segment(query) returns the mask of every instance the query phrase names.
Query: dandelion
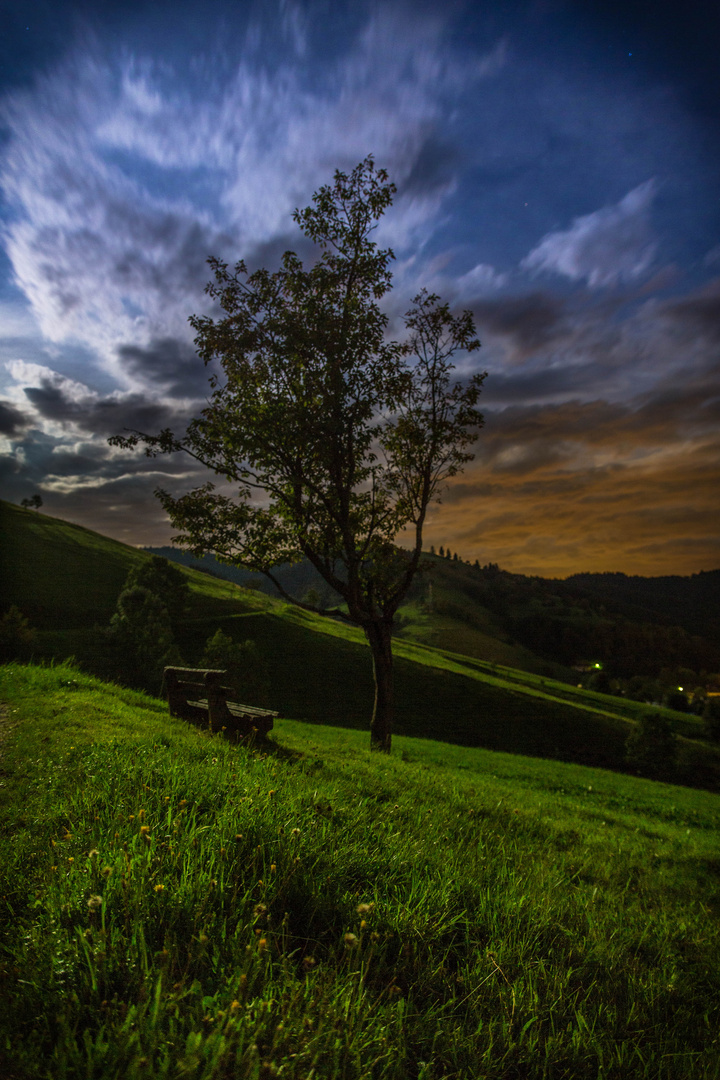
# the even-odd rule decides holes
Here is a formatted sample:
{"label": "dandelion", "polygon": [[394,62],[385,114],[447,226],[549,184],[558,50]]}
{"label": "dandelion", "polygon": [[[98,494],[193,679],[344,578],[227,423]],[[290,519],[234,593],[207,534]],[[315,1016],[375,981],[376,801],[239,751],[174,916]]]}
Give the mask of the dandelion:
{"label": "dandelion", "polygon": [[94,848],[88,852],[88,858],[92,859],[96,857],[100,854],[98,849]]}
{"label": "dandelion", "polygon": [[347,948],[353,948],[358,944],[358,940],[357,936],[353,933],[346,933],[344,936],[344,943]]}
{"label": "dandelion", "polygon": [[270,867],[270,871],[273,875],[276,871],[276,865],[274,862]]}
{"label": "dandelion", "polygon": [[157,894],[165,890],[165,885],[161,883],[159,883],[154,886],[154,890]]}
{"label": "dandelion", "polygon": [[267,938],[261,937],[258,942],[258,950],[263,953],[267,948]]}
{"label": "dandelion", "polygon": [[357,906],[356,910],[358,915],[365,915],[371,913],[374,909],[375,905],[374,901],[369,903],[362,903]]}
{"label": "dandelion", "polygon": [[138,817],[140,821],[144,820],[145,815],[145,811],[144,809],[140,809],[138,813]]}
{"label": "dandelion", "polygon": [[187,804],[187,800],[183,799],[179,802],[180,807],[185,807]]}
{"label": "dandelion", "polygon": [[301,831],[299,828],[295,828],[291,830],[291,837],[295,838],[296,839],[301,835]]}
{"label": "dandelion", "polygon": [[101,872],[104,877],[109,877],[112,872],[112,867],[106,865]]}
{"label": "dandelion", "polygon": [[74,857],[68,857],[68,862],[71,864],[73,864],[75,860]]}
{"label": "dandelion", "polygon": [[87,905],[90,911],[95,911],[99,909],[103,903],[103,899],[101,895],[91,895],[87,901]]}
{"label": "dandelion", "polygon": [[306,956],[303,960],[303,967],[306,972],[310,971],[316,966],[316,962],[314,958],[310,956]]}
{"label": "dandelion", "polygon": [[230,1010],[232,1013],[236,1012],[240,1007],[240,1002],[236,999],[231,1002],[230,1006]]}

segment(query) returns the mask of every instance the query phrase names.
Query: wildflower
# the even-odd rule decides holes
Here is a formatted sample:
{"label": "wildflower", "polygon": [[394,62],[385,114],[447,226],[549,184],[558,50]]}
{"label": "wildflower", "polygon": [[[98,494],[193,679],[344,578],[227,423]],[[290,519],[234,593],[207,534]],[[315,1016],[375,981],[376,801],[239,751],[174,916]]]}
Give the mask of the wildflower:
{"label": "wildflower", "polygon": [[375,905],[374,901],[369,903],[362,903],[357,906],[356,910],[359,915],[365,915],[371,913],[374,909]]}
{"label": "wildflower", "polygon": [[90,911],[95,911],[99,909],[103,903],[103,899],[101,895],[93,895],[87,900],[87,905]]}
{"label": "wildflower", "polygon": [[258,942],[258,950],[261,952],[265,951],[267,947],[267,938],[261,937]]}
{"label": "wildflower", "polygon": [[270,871],[271,873],[275,873],[276,871],[276,865],[274,862],[270,867]]}
{"label": "wildflower", "polygon": [[236,1012],[240,1007],[240,1002],[236,999],[231,1002],[230,1007],[230,1011],[232,1012]]}
{"label": "wildflower", "polygon": [[185,807],[187,804],[187,800],[183,799],[179,802],[180,807]]}
{"label": "wildflower", "polygon": [[73,864],[75,860],[74,857],[68,857],[68,862],[71,864]]}
{"label": "wildflower", "polygon": [[159,883],[154,886],[154,891],[157,893],[163,892],[165,888],[164,884]]}
{"label": "wildflower", "polygon": [[344,942],[347,948],[353,948],[358,944],[358,940],[357,936],[353,933],[346,933],[344,936]]}
{"label": "wildflower", "polygon": [[144,809],[140,809],[138,813],[138,817],[140,821],[144,820],[145,815],[145,811]]}

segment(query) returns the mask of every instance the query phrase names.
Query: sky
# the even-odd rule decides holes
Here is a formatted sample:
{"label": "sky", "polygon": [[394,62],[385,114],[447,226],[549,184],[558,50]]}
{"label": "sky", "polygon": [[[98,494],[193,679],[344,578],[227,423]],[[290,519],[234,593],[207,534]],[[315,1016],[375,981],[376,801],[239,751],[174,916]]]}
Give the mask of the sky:
{"label": "sky", "polygon": [[720,79],[720,7],[716,2],[654,3],[649,0],[412,0],[290,0],[182,2],[21,0],[0,5],[0,496],[16,503],[38,492],[45,512],[138,546],[167,544],[174,533],[153,493],[159,485],[178,495],[209,478],[184,455],[152,459],[106,442],[124,429],[181,431],[208,399],[208,374],[195,352],[188,316],[207,312],[208,256],[275,269],[286,248],[313,257],[291,217],[338,168],[349,171],[370,153],[399,189],[375,238],[395,251],[393,290],[386,302],[395,335],[411,299],[423,286],[475,318],[482,349],[458,360],[458,374],[487,370],[481,405],[485,418],[472,462],[431,511],[425,541],[512,571],[561,578],[580,571],[621,571],[632,575],[689,574],[720,567]]}

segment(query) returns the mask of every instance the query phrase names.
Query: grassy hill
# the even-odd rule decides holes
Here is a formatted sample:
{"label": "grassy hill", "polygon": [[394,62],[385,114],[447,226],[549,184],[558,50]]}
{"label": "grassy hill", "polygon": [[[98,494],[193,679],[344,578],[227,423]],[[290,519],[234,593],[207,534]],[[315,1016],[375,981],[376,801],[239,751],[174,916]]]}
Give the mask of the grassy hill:
{"label": "grassy hill", "polygon": [[[603,679],[625,680],[627,693],[641,700],[657,700],[679,681],[689,683],[691,690],[703,684],[707,673],[720,672],[720,623],[717,613],[720,603],[720,570],[683,577],[640,578],[617,574],[579,574],[562,581],[505,572],[494,565],[483,566],[429,553],[396,619],[399,636],[539,674],[577,682],[576,667],[600,660],[604,668]],[[147,549],[167,558],[274,596],[278,592],[265,577],[221,563],[208,554],[199,560],[173,547]],[[300,599],[311,589],[323,607],[331,608],[341,601],[308,562],[277,567],[276,574],[288,594]]]}
{"label": "grassy hill", "polygon": [[238,748],[169,717],[163,702],[94,679],[73,667],[0,666],[0,701],[4,706],[0,816],[3,857],[0,861],[0,1073],[9,1080],[141,1080],[226,1080],[231,1077],[297,1080],[509,1080],[716,1080],[720,1053],[720,795],[577,766],[398,736],[392,756],[370,754],[359,731],[279,720],[268,745]]}
{"label": "grassy hill", "polygon": [[[625,741],[644,708],[640,703],[588,691],[546,676],[400,638],[396,639],[396,731],[400,734],[623,770]],[[359,630],[343,622],[314,615],[193,570],[185,569],[192,591],[192,607],[175,632],[185,662],[198,663],[205,641],[220,627],[236,641],[254,640],[271,672],[268,705],[287,717],[319,723],[366,729],[372,707],[373,688],[369,653]],[[0,532],[4,561],[2,607],[14,603],[40,628],[35,659],[76,657],[88,670],[103,671],[96,663],[98,631],[92,624],[107,625],[128,568],[149,555],[85,529],[1,503]],[[666,710],[681,738],[677,780],[715,790],[720,784],[720,750],[700,740],[700,719]]]}

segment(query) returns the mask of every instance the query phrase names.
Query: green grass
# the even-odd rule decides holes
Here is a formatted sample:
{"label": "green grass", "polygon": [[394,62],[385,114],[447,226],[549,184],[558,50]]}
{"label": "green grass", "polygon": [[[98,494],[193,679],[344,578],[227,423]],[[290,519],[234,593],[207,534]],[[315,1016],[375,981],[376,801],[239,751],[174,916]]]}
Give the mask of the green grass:
{"label": "green grass", "polygon": [[0,700],[6,702],[0,804],[2,834],[0,1072],[10,1080],[287,1077],[293,1080],[462,1080],[520,1078],[708,1080],[720,1076],[720,796],[579,766],[397,736],[391,757],[367,752],[365,732],[280,720],[267,747],[239,748],[169,718],[164,703],[94,680],[73,667],[0,667]]}

